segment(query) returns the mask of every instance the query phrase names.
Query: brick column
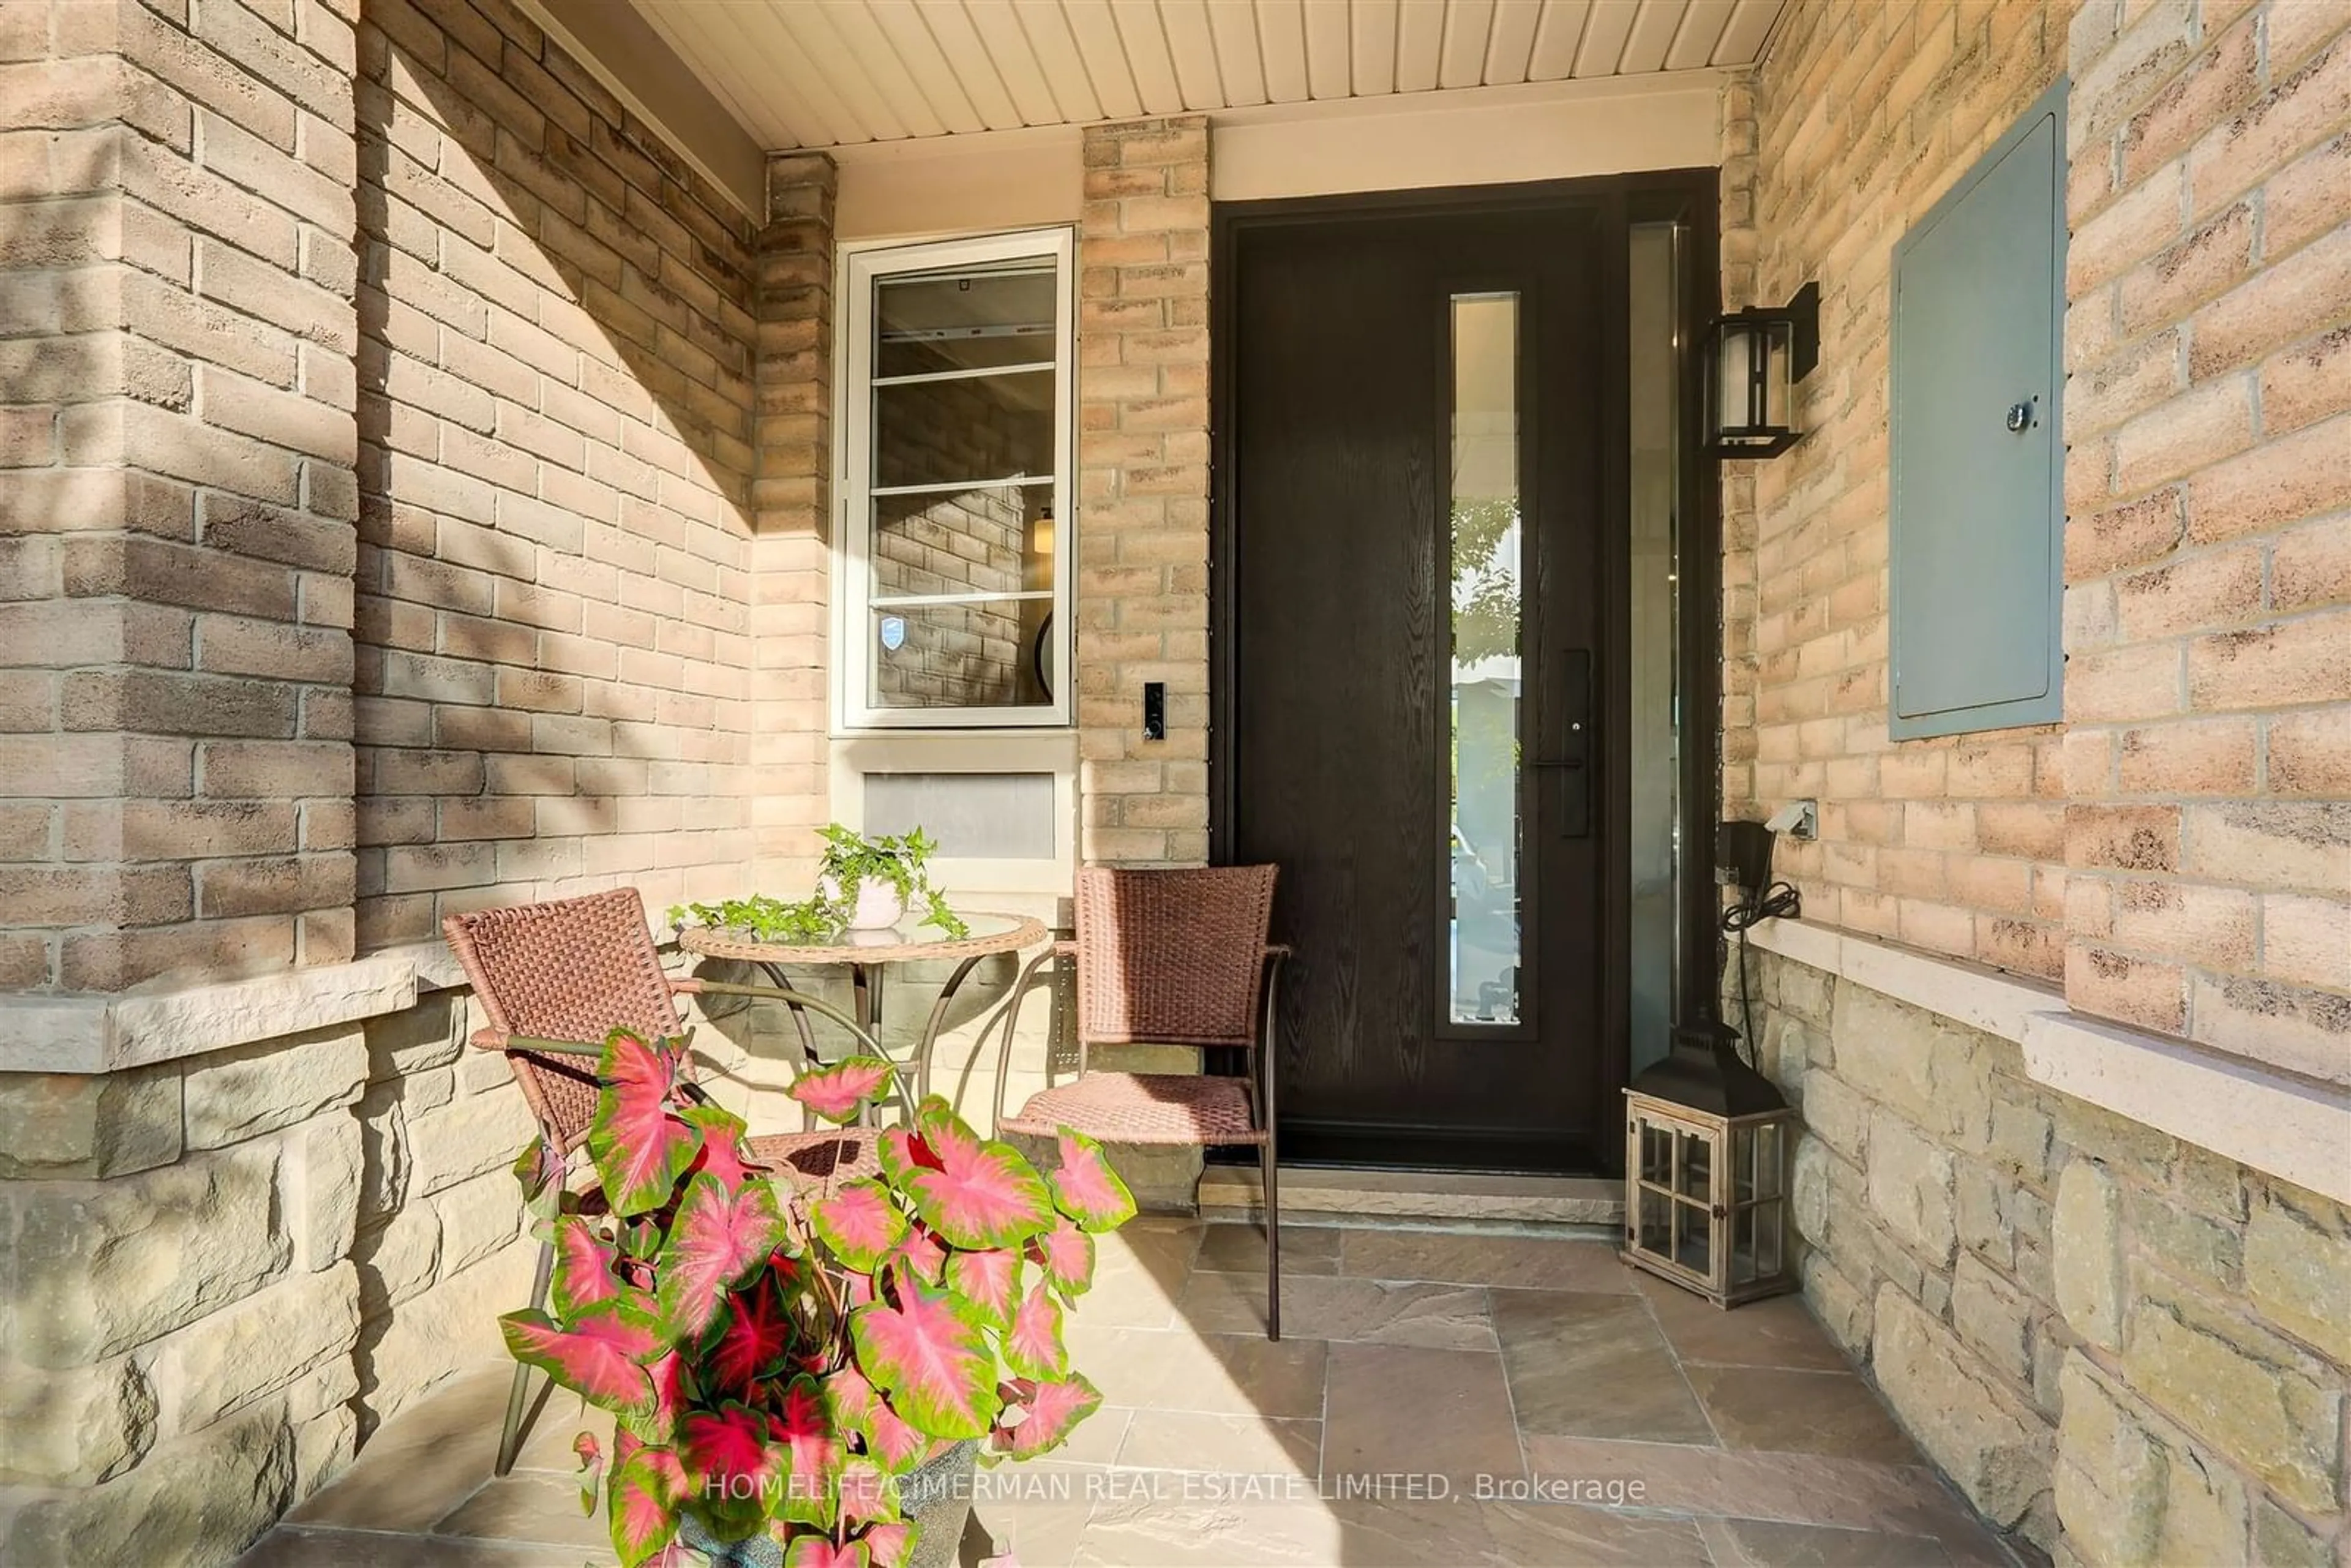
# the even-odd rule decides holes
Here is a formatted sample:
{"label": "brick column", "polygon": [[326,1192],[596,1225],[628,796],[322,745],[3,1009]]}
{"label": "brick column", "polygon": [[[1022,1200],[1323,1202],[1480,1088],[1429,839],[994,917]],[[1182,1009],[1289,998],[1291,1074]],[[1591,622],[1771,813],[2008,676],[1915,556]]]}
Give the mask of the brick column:
{"label": "brick column", "polygon": [[104,992],[348,958],[352,944],[351,639],[354,486],[353,27],[344,7],[299,0],[268,18],[235,5],[204,6],[191,33],[142,7],[61,1],[10,7],[0,36],[0,379],[10,404],[0,423],[0,894],[12,930],[0,946],[0,986]]}
{"label": "brick column", "polygon": [[816,854],[815,829],[830,818],[827,780],[829,579],[833,235],[837,172],[831,156],[814,152],[776,157],[768,164],[768,214],[758,238],[758,335],[752,630],[758,676],[754,692],[755,824],[759,886],[797,885]]}
{"label": "brick column", "polygon": [[[1203,116],[1092,126],[1083,133],[1083,209],[1080,232],[1080,497],[1077,524],[1077,652],[1083,857],[1092,863],[1202,864],[1207,857],[1208,297],[1208,128]],[[1144,683],[1166,683],[1168,737],[1146,742],[1141,729]]]}

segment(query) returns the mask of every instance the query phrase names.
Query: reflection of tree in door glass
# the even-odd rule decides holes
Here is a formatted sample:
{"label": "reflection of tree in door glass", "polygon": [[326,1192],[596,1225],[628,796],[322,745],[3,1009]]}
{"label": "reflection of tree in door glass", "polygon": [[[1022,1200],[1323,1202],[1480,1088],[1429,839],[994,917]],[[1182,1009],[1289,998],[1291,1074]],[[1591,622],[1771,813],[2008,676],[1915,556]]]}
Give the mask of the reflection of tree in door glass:
{"label": "reflection of tree in door glass", "polygon": [[1459,296],[1453,300],[1453,417],[1449,525],[1451,820],[1450,1021],[1516,1024],[1520,1012],[1519,806],[1522,534],[1519,504],[1517,298],[1513,294]]}

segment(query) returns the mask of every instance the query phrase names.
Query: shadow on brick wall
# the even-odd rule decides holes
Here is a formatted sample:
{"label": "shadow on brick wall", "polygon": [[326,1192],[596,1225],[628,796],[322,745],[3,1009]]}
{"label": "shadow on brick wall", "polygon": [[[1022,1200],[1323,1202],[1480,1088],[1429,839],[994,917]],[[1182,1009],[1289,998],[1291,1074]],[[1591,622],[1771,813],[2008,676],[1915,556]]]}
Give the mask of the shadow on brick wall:
{"label": "shadow on brick wall", "polygon": [[654,911],[684,895],[737,886],[750,853],[754,226],[527,18],[499,1],[365,0],[359,39],[360,552],[357,610],[360,949],[436,936],[439,917],[466,908],[635,882]]}

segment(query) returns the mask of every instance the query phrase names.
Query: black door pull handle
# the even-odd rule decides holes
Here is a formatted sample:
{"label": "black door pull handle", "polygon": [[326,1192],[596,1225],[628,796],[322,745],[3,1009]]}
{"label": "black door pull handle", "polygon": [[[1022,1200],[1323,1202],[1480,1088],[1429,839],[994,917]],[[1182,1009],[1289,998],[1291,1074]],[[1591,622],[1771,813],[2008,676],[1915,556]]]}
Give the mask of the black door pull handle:
{"label": "black door pull handle", "polygon": [[1591,767],[1593,741],[1593,658],[1589,648],[1566,649],[1562,664],[1562,689],[1560,702],[1563,723],[1560,756],[1535,766],[1553,768],[1562,774],[1558,796],[1559,832],[1562,837],[1586,837],[1591,832]]}

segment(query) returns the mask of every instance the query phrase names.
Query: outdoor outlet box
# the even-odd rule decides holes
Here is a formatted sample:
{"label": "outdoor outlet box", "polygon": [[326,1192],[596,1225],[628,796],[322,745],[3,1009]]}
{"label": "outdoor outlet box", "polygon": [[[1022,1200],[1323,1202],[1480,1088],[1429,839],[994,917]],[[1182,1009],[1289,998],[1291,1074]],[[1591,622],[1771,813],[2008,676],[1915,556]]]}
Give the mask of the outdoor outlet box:
{"label": "outdoor outlet box", "polygon": [[1772,815],[1764,825],[1774,833],[1784,833],[1797,840],[1812,840],[1817,836],[1817,816],[1815,800],[1806,800],[1788,803]]}

